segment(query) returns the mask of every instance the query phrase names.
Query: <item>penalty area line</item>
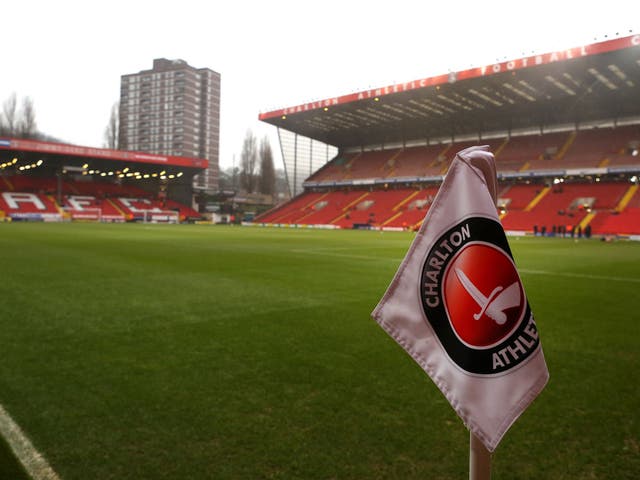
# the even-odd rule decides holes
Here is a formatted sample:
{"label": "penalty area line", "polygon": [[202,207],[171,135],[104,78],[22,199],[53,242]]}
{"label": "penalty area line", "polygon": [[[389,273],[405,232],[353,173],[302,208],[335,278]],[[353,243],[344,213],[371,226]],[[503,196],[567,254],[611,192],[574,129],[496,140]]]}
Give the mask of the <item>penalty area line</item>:
{"label": "penalty area line", "polygon": [[44,457],[34,446],[19,426],[15,422],[0,403],[0,434],[8,443],[12,451],[24,468],[29,476],[34,480],[60,480],[60,478],[48,463]]}

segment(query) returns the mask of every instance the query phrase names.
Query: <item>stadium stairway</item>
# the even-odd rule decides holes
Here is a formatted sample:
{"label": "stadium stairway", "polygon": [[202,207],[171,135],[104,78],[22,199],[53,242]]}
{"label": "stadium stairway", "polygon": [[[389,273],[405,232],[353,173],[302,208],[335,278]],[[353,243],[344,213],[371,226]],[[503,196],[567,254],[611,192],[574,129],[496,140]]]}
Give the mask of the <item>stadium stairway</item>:
{"label": "stadium stairway", "polygon": [[345,206],[351,203],[358,197],[362,195],[362,191],[339,191],[331,192],[320,201],[313,204],[315,210],[304,217],[304,220],[297,222],[309,225],[328,225],[334,219],[343,213]]}
{"label": "stadium stairway", "polygon": [[528,212],[534,209],[537,204],[541,202],[544,197],[551,191],[551,187],[547,186],[542,189],[534,199],[525,207],[524,212]]}
{"label": "stadium stairway", "polygon": [[404,229],[413,228],[421,223],[428,210],[430,205],[438,190],[438,186],[433,186],[422,190],[419,190],[412,194],[400,204],[396,205],[397,212],[384,222],[384,226]]}
{"label": "stadium stairway", "polygon": [[359,196],[354,200],[349,203],[344,207],[343,206],[342,211],[339,216],[330,221],[329,224],[338,225],[341,220],[346,218],[349,214],[349,209],[353,207],[365,199],[369,194],[369,192],[365,192],[365,193]]}
{"label": "stadium stairway", "polygon": [[[3,182],[6,187],[4,187],[9,190],[7,191],[13,191],[14,189],[13,185],[12,184],[9,179],[9,178],[2,176],[0,178],[1,178]],[[4,188],[0,188],[0,190],[3,190]]]}
{"label": "stadium stairway", "polygon": [[618,204],[615,208],[615,212],[622,212],[629,204],[638,191],[640,185],[634,184],[629,187]]}

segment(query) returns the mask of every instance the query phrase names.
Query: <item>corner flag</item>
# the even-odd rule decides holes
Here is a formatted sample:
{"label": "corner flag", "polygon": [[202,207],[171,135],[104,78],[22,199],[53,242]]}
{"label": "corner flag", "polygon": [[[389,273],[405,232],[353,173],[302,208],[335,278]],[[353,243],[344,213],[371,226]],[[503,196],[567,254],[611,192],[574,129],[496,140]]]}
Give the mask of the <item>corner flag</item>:
{"label": "corner flag", "polygon": [[494,451],[504,434],[546,385],[549,376],[533,315],[530,308],[503,229],[496,211],[497,181],[494,159],[487,147],[471,147],[459,152],[453,161],[416,237],[386,292],[371,315],[382,328],[424,369],[445,396],[464,423],[490,452]]}

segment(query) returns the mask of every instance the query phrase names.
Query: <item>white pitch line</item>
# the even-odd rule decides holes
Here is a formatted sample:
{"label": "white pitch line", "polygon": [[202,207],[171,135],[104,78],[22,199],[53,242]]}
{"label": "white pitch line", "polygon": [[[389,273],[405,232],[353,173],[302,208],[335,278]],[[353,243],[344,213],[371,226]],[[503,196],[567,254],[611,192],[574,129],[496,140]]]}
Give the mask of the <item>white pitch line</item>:
{"label": "white pitch line", "polygon": [[[597,275],[577,273],[539,270],[518,269],[519,272],[526,274],[555,276],[562,277],[579,278],[596,280],[624,282],[640,283],[640,278],[613,276]],[[320,249],[293,249],[292,252],[314,255],[359,259],[365,260],[386,261],[397,263],[403,260],[402,258],[380,257],[376,257],[364,255],[358,255],[343,253],[337,253],[328,248],[326,249],[318,248]]]}
{"label": "white pitch line", "polygon": [[28,438],[7,412],[1,404],[0,407],[0,433],[5,439],[17,458],[23,466],[30,477],[34,480],[60,480],[60,478],[48,463],[41,453],[37,451]]}
{"label": "white pitch line", "polygon": [[548,271],[538,270],[518,269],[519,272],[527,274],[532,274],[556,276],[561,276],[575,278],[580,278],[597,280],[627,282],[640,283],[640,278],[627,277],[609,276],[587,274],[583,274],[567,272]]}
{"label": "white pitch line", "polygon": [[402,261],[402,258],[396,258],[396,259],[385,257],[378,257],[363,255],[346,254],[336,253],[325,251],[302,250],[298,249],[295,249],[291,252],[297,253],[301,253],[307,255],[314,255],[334,257],[343,258],[348,258],[360,260],[366,260],[390,262],[398,262]]}

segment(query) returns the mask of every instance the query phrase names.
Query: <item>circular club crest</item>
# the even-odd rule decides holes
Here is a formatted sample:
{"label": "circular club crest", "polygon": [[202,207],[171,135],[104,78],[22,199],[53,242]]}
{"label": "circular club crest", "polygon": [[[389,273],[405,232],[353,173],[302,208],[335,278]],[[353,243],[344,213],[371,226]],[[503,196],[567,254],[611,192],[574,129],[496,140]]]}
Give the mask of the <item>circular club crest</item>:
{"label": "circular club crest", "polygon": [[483,349],[498,344],[510,335],[522,318],[525,306],[523,289],[513,261],[504,251],[491,244],[476,242],[472,242],[461,248],[449,264],[444,274],[443,291],[444,305],[453,329],[460,340],[469,347]]}
{"label": "circular club crest", "polygon": [[501,373],[514,367],[530,356],[537,347],[539,343],[534,321],[502,227],[494,220],[482,217],[471,217],[460,222],[441,235],[433,244],[427,256],[422,269],[420,291],[424,312],[449,357],[461,368],[469,373],[483,375]]}

